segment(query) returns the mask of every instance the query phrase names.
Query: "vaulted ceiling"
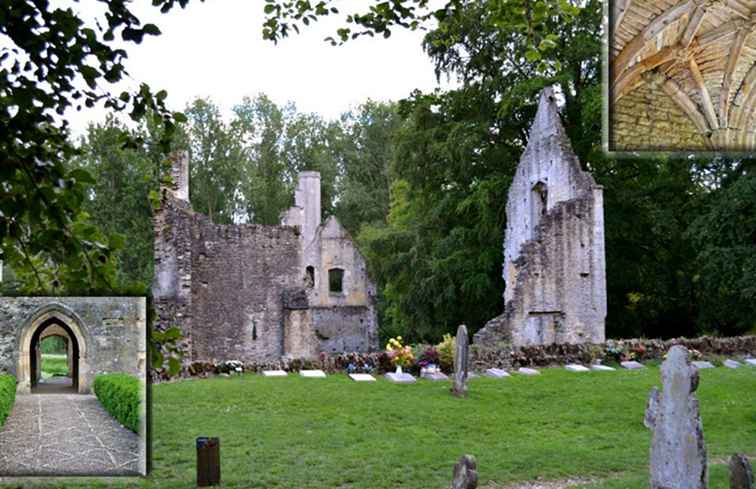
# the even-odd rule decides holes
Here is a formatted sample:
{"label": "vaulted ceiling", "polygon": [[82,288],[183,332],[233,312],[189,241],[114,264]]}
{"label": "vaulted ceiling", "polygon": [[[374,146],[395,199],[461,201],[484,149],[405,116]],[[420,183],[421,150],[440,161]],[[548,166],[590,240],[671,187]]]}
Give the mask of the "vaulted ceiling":
{"label": "vaulted ceiling", "polygon": [[615,150],[667,149],[676,150],[721,150],[756,151],[756,4],[755,0],[613,0],[610,31],[612,37],[610,47],[610,147]]}

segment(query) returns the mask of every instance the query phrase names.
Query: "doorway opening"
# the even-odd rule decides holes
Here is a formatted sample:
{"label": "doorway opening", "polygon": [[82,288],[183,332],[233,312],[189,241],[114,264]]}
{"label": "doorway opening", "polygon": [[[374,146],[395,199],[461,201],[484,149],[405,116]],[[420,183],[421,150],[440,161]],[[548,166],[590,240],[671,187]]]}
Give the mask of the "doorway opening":
{"label": "doorway opening", "polygon": [[57,318],[50,318],[42,323],[33,333],[29,353],[31,393],[75,393],[79,391],[79,346],[76,336],[69,326]]}

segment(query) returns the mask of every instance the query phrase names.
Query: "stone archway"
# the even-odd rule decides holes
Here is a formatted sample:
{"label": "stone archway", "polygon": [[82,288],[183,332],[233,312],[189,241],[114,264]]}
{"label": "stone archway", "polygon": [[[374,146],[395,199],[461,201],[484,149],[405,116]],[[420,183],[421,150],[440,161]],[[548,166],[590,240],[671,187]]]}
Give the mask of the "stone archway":
{"label": "stone archway", "polygon": [[22,394],[29,394],[36,385],[39,378],[40,362],[39,346],[43,335],[48,328],[53,328],[53,335],[58,328],[69,337],[69,350],[70,372],[74,391],[80,393],[89,393],[90,387],[87,374],[89,370],[87,350],[86,330],[78,316],[67,308],[59,304],[49,304],[35,312],[22,328],[18,340],[17,391]]}

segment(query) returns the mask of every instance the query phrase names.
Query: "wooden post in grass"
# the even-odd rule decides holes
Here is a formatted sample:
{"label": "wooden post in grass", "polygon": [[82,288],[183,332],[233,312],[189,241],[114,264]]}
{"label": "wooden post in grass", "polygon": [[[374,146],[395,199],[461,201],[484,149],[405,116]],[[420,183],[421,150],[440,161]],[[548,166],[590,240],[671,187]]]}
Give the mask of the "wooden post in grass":
{"label": "wooden post in grass", "polygon": [[220,470],[220,445],[219,438],[198,437],[196,441],[197,455],[197,486],[202,487],[211,486],[220,484],[221,477]]}
{"label": "wooden post in grass", "polygon": [[467,386],[468,374],[468,354],[469,350],[467,329],[465,325],[459,325],[455,340],[454,371],[454,375],[452,391],[453,395],[459,397],[466,397],[468,388]]}

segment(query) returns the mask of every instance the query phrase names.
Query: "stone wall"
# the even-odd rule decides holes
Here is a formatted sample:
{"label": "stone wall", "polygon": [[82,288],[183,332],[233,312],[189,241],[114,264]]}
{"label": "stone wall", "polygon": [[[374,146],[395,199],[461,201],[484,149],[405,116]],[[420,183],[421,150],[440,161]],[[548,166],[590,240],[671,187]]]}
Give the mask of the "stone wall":
{"label": "stone wall", "polygon": [[120,297],[113,298],[101,297],[21,297],[17,298],[3,297],[0,301],[0,372],[17,376],[20,391],[28,390],[30,386],[29,358],[31,338],[48,319],[61,323],[73,331],[80,352],[79,367],[79,392],[88,392],[95,376],[103,373],[124,372],[146,379],[146,300],[142,298]]}

